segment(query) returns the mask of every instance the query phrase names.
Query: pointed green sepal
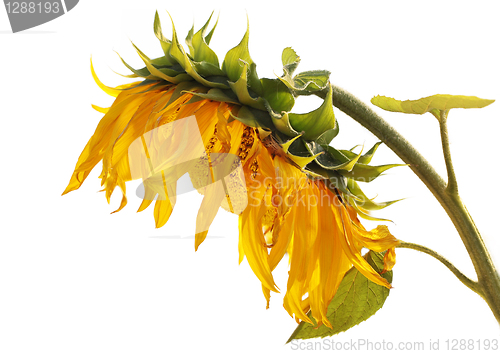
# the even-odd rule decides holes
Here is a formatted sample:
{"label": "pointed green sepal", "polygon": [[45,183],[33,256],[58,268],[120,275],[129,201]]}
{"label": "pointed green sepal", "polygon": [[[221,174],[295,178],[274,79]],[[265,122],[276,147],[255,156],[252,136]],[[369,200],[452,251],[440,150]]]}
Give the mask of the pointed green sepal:
{"label": "pointed green sepal", "polygon": [[390,201],[379,203],[374,202],[373,199],[369,199],[364,193],[357,183],[351,179],[347,179],[347,185],[352,194],[356,196],[357,200],[355,201],[356,205],[364,209],[369,210],[380,210],[403,199]]}
{"label": "pointed green sepal", "polygon": [[316,143],[319,145],[329,145],[332,140],[337,136],[339,132],[339,127],[337,119],[335,122],[335,127],[331,129],[327,130],[323,133],[316,139]]}
{"label": "pointed green sepal", "polygon": [[[192,43],[193,51],[191,54],[194,62],[206,62],[211,64],[218,68],[219,68],[219,61],[217,56],[213,50],[209,48],[208,44],[205,39],[205,33],[213,15],[213,11],[208,20],[205,24],[199,31],[195,33],[192,39]],[[212,32],[215,28],[215,25],[212,30]]]}
{"label": "pointed green sepal", "polygon": [[289,120],[294,130],[299,131],[305,131],[304,138],[307,140],[315,140],[326,131],[335,128],[335,118],[332,101],[332,88],[329,84],[329,89],[323,104],[317,109],[311,112],[303,114],[299,114],[289,113]]}
{"label": "pointed green sepal", "polygon": [[302,133],[300,133],[300,134],[284,143],[281,144],[281,146],[284,152],[287,153],[288,153],[290,146],[298,139],[304,134]]}
{"label": "pointed green sepal", "polygon": [[354,208],[359,216],[365,220],[376,221],[381,222],[379,221],[388,222],[392,222],[392,220],[373,216],[369,213],[369,211],[359,206],[357,201],[353,200],[350,196],[345,197],[349,204],[350,205]]}
{"label": "pointed green sepal", "polygon": [[172,41],[169,54],[176,59],[176,60],[182,67],[193,79],[206,86],[211,87],[225,89],[229,87],[225,84],[220,82],[209,81],[199,74],[195,68],[194,64],[182,47],[179,43],[173,20],[171,18],[172,24],[172,30],[173,34]]}
{"label": "pointed green sepal", "polygon": [[[342,162],[338,164],[331,163],[332,159],[320,161],[319,158],[317,161],[320,166],[326,169],[331,170],[343,170],[347,172],[351,171],[357,163],[360,157],[362,152],[358,154],[351,159],[347,158]],[[327,145],[320,146],[325,150],[330,157],[333,158],[333,161],[340,161],[344,160],[344,155],[337,150],[331,146]],[[324,161],[328,161],[327,165]]]}
{"label": "pointed green sepal", "polygon": [[214,32],[216,27],[217,27],[218,22],[219,18],[219,16],[218,16],[215,24],[209,33],[205,38],[205,43],[206,41],[207,45],[209,45]]}
{"label": "pointed green sepal", "polygon": [[251,57],[248,49],[249,33],[249,22],[247,17],[247,29],[243,38],[238,45],[227,52],[222,67],[222,71],[226,74],[230,81],[235,82],[240,78],[244,69],[244,64],[248,65],[249,72],[248,75],[248,84],[253,91],[260,95],[262,92],[261,84],[256,71],[256,66]]}
{"label": "pointed green sepal", "polygon": [[232,90],[236,95],[241,104],[250,106],[251,107],[262,110],[266,110],[263,98],[261,97],[252,97],[248,89],[248,85],[247,76],[248,71],[247,69],[248,65],[245,62],[240,78],[235,82],[228,81],[229,85]]}
{"label": "pointed green sepal", "polygon": [[190,80],[189,76],[185,74],[181,74],[176,76],[170,76],[166,74],[159,69],[154,66],[149,58],[137,47],[132,43],[133,46],[145,64],[147,68],[151,75],[159,79],[165,80],[172,83],[177,84],[184,81]]}
{"label": "pointed green sepal", "polygon": [[161,23],[158,14],[157,10],[155,14],[154,25],[154,31],[156,36],[160,42],[163,51],[165,55],[165,59],[168,63],[170,65],[175,65],[177,62],[170,54],[171,41],[166,38],[163,34],[162,32]]}
{"label": "pointed green sepal", "polygon": [[186,37],[185,41],[190,51],[191,56],[195,55],[194,54],[193,40],[194,32],[194,24],[193,24]]}
{"label": "pointed green sepal", "polygon": [[278,113],[278,114],[291,111],[295,103],[295,98],[290,90],[283,82],[278,79],[274,79],[262,78],[261,80],[262,88],[262,92],[261,96],[267,101],[274,112]]}
{"label": "pointed green sepal", "polygon": [[289,121],[289,117],[288,113],[285,112],[283,115],[279,115],[274,112],[270,106],[269,107],[268,111],[270,115],[276,129],[287,136],[292,137],[296,136],[300,133],[293,129]]}
{"label": "pointed green sepal", "polygon": [[357,181],[364,182],[370,182],[379,176],[384,172],[389,169],[395,167],[404,166],[408,166],[405,164],[391,164],[376,166],[371,166],[359,163],[358,162],[350,172],[344,171],[338,171],[346,177],[351,178]]}
{"label": "pointed green sepal", "polygon": [[[375,153],[378,148],[382,143],[383,142],[377,142],[369,151],[360,157],[358,162],[364,164],[369,164],[371,161]],[[341,152],[346,156],[350,158],[354,158],[357,154],[352,151],[358,146],[356,146],[350,150],[338,150]]]}

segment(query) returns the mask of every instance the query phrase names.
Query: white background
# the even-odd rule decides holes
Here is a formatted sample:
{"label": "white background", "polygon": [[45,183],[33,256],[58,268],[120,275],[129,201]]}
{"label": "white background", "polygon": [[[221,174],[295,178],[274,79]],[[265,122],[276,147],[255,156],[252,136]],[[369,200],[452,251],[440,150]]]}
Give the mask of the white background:
{"label": "white background", "polygon": [[[201,197],[194,192],[180,197],[168,224],[155,230],[152,207],[136,214],[140,201],[134,194],[138,182],[128,184],[129,205],[119,213],[109,214],[118,207],[121,196],[118,188],[109,206],[100,190],[99,164],[80,189],[61,198],[79,155],[102,115],[90,109],[91,103],[107,107],[113,101],[93,83],[88,65],[91,54],[100,79],[112,87],[129,81],[111,72],[128,73],[112,50],[116,50],[134,67],[143,67],[129,40],[153,58],[163,53],[153,31],[154,10],[159,9],[166,37],[172,36],[166,9],[172,14],[180,37],[184,38],[193,22],[198,30],[214,9],[221,17],[211,44],[222,62],[224,54],[244,36],[247,12],[251,25],[250,51],[262,78],[281,74],[281,50],[291,45],[303,59],[298,70],[330,69],[332,81],[367,102],[377,93],[402,99],[416,99],[437,93],[472,95],[500,100],[499,29],[497,2],[320,2],[287,3],[194,1],[84,1],[61,18],[19,34],[11,34],[5,11],[0,10],[1,83],[0,87],[1,153],[0,294],[0,353],[165,353],[170,352],[273,353],[294,351],[291,345],[283,345],[296,326],[282,306],[282,294],[273,294],[270,309],[266,310],[260,284],[245,261],[237,265],[237,217],[221,210],[211,228],[206,242],[194,253],[194,224]],[[500,329],[485,302],[459,282],[443,265],[426,255],[410,250],[398,250],[393,287],[385,306],[373,318],[333,338],[337,341],[365,339],[375,342],[425,342],[440,339],[440,350],[446,350],[445,339],[500,339]],[[454,110],[449,117],[451,143],[460,191],[498,266],[500,262],[500,241],[496,226],[499,173],[497,143],[500,101],[480,110]],[[394,220],[388,227],[397,238],[429,246],[447,257],[468,275],[475,277],[470,260],[453,226],[435,199],[409,168],[398,167],[365,187],[366,193],[381,200],[408,198],[376,214]],[[416,116],[385,112],[375,109],[394,126],[445,176],[437,122],[432,115]],[[337,110],[342,133],[333,142],[338,149],[364,143],[368,149],[377,139]],[[373,164],[400,163],[398,157],[383,145],[373,160]],[[286,290],[287,266],[286,258],[274,272],[278,287]],[[320,105],[319,100],[303,98],[295,112],[304,112]]]}

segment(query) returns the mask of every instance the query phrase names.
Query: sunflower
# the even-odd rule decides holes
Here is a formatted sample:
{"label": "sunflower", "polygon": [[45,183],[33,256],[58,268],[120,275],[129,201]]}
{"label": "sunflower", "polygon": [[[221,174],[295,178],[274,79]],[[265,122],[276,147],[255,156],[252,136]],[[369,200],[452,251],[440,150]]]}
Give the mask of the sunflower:
{"label": "sunflower", "polygon": [[[211,17],[198,32],[190,31],[186,39],[189,53],[180,45],[174,25],[172,41],[163,35],[157,12],[153,26],[164,53],[160,58],[151,59],[134,46],[146,67],[136,70],[122,60],[132,73],[129,77],[139,77],[143,80],[113,88],[105,85],[98,79],[91,62],[91,72],[98,86],[115,99],[110,108],[93,107],[104,115],[80,156],[64,194],[79,188],[94,167],[102,160],[101,185],[108,201],[117,185],[124,194],[117,212],[127,204],[126,181],[143,179],[144,196],[138,211],[143,211],[154,201],[154,217],[157,229],[168,221],[175,204],[177,179],[188,173],[195,188],[204,195],[196,221],[195,250],[202,243],[220,206],[239,217],[239,262],[245,258],[260,281],[269,307],[270,292],[278,292],[272,273],[285,254],[289,255],[289,275],[284,302],[285,309],[297,321],[312,322],[307,314],[308,310],[318,325],[331,326],[326,316],[327,307],[346,272],[353,266],[374,283],[390,288],[390,284],[368,264],[361,254],[363,248],[384,253],[384,271],[390,270],[395,262],[394,248],[399,242],[383,224],[368,232],[360,223],[358,216],[371,219],[370,210],[378,210],[394,202],[376,203],[363,193],[357,182],[369,182],[394,165],[368,166],[380,142],[363,155],[349,150],[338,150],[329,144],[339,131],[332,104],[332,91],[328,71],[308,71],[293,75],[300,59],[292,48],[285,48],[282,55],[283,75],[275,79],[259,78],[248,50],[249,26],[241,42],[227,53],[221,67],[217,57],[209,46],[216,25],[206,34]],[[323,97],[324,101],[318,109],[305,114],[294,114],[291,110],[297,97],[312,94]]]}

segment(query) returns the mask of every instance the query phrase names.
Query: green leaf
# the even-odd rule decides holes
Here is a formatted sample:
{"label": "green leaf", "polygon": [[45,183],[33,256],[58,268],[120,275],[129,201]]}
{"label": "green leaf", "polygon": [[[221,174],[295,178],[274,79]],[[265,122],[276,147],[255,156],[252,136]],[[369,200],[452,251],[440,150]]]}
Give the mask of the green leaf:
{"label": "green leaf", "polygon": [[359,163],[358,162],[350,172],[344,171],[339,171],[343,176],[354,179],[356,181],[366,182],[370,182],[379,176],[385,171],[391,168],[401,166],[407,166],[404,164],[391,164],[376,166],[371,166]]}
{"label": "green leaf", "polygon": [[247,29],[245,35],[239,44],[227,52],[222,67],[223,72],[227,75],[230,81],[235,82],[241,77],[245,62],[248,66],[249,71],[248,76],[248,82],[251,89],[261,96],[262,91],[261,84],[256,71],[256,66],[251,57],[248,49],[249,33],[249,23],[247,17]]}
{"label": "green leaf", "polygon": [[[345,275],[339,286],[335,295],[328,306],[327,317],[334,329],[331,329],[323,325],[316,329],[310,324],[306,322],[301,322],[286,343],[296,339],[300,339],[321,338],[334,335],[343,332],[356,325],[366,320],[377,312],[384,304],[389,294],[389,289],[372,282],[365,277],[353,266]],[[380,274],[383,269],[383,254],[370,251],[364,256],[368,263]],[[390,271],[380,275],[388,281],[392,283],[393,273],[394,272]],[[309,315],[309,316],[315,324],[314,319]]]}
{"label": "green leaf", "polygon": [[411,100],[401,101],[393,98],[382,96],[376,96],[372,98],[371,103],[387,111],[398,112],[413,114],[423,114],[434,110],[443,111],[447,111],[453,108],[482,108],[494,102],[494,100],[482,99],[475,96],[465,96],[442,94],[438,94],[432,96],[426,97],[416,100]]}
{"label": "green leaf", "polygon": [[299,131],[304,131],[304,139],[309,140],[315,140],[326,131],[335,128],[335,118],[332,101],[332,88],[329,84],[329,89],[323,104],[317,109],[311,112],[303,114],[299,114],[289,113],[289,120],[294,130]]}
{"label": "green leaf", "polygon": [[282,62],[283,66],[284,76],[291,76],[296,69],[298,65],[300,62],[300,58],[296,53],[291,47],[288,47],[283,50],[282,55]]}

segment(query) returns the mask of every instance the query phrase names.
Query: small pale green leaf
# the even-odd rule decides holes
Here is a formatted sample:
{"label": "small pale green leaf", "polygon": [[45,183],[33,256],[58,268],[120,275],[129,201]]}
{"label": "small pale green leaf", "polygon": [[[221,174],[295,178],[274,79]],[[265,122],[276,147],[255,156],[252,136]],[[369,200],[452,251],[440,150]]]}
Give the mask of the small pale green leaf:
{"label": "small pale green leaf", "polygon": [[387,111],[398,112],[413,114],[423,114],[429,111],[435,115],[437,114],[432,110],[445,111],[455,108],[482,108],[494,102],[494,100],[482,99],[475,96],[465,96],[442,94],[439,94],[427,97],[416,100],[411,100],[401,101],[393,98],[382,96],[376,96],[372,98],[371,103]]}
{"label": "small pale green leaf", "polygon": [[299,131],[304,131],[304,139],[309,140],[315,140],[326,131],[335,128],[335,118],[332,101],[332,88],[329,84],[329,89],[323,104],[317,109],[311,112],[303,114],[299,114],[289,113],[289,120],[294,130]]}
{"label": "small pale green leaf", "polygon": [[[353,266],[345,275],[339,286],[335,295],[328,306],[327,317],[333,328],[331,329],[323,325],[316,329],[310,324],[306,322],[301,322],[286,343],[288,343],[293,340],[300,339],[321,338],[334,335],[345,331],[366,320],[376,313],[384,304],[390,292],[387,288],[374,283],[369,280],[365,277]],[[384,267],[383,262],[383,254],[370,251],[364,257],[370,265],[389,282],[392,282],[393,272],[391,271],[381,274]],[[311,315],[308,316],[315,322]]]}

